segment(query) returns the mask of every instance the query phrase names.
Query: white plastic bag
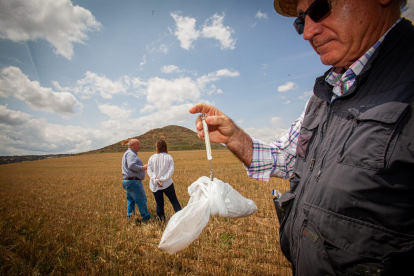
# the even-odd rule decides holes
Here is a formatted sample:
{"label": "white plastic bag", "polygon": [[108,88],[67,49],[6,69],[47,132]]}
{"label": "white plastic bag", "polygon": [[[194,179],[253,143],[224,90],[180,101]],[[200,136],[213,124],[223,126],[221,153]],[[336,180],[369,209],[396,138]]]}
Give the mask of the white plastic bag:
{"label": "white plastic bag", "polygon": [[212,181],[204,175],[187,188],[190,198],[188,205],[178,212],[173,215],[169,221],[165,229],[159,245],[159,248],[170,254],[173,254],[185,248],[195,240],[201,233],[207,224],[211,215],[217,215],[224,217],[238,218],[248,216],[254,213],[257,209],[255,203],[251,200],[244,197],[237,191],[228,184],[216,178]]}

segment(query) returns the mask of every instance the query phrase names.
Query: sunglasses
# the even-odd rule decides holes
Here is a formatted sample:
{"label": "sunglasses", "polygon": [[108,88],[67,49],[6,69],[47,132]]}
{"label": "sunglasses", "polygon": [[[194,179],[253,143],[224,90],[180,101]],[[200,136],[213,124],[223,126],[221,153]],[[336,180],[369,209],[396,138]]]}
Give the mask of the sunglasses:
{"label": "sunglasses", "polygon": [[294,26],[296,30],[299,35],[303,34],[305,25],[305,19],[306,15],[310,15],[308,16],[316,23],[321,21],[330,13],[331,9],[331,4],[330,0],[315,0],[308,8],[304,13],[300,14],[294,22]]}

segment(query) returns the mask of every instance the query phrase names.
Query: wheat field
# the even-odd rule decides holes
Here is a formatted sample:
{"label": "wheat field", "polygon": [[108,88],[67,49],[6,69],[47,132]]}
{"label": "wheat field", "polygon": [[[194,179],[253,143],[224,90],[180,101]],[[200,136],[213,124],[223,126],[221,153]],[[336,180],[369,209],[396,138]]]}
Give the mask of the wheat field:
{"label": "wheat field", "polygon": [[[215,177],[229,184],[245,197],[253,200],[258,208],[257,212],[248,217],[236,219],[212,217],[200,236],[188,248],[170,255],[157,248],[166,225],[156,220],[146,224],[138,224],[133,220],[126,220],[126,196],[122,184],[121,163],[122,153],[93,154],[11,164],[0,166],[0,275],[292,275],[290,265],[280,250],[278,235],[279,226],[271,195],[272,188],[282,191],[288,190],[288,181],[273,178],[269,183],[250,179],[239,161],[227,150],[213,151],[213,165]],[[205,151],[170,151],[175,163],[174,184],[180,204],[184,209],[189,199],[187,188],[200,177],[209,175],[209,166]],[[148,209],[152,216],[156,216],[154,197],[148,186],[148,175],[143,182],[148,197]],[[165,208],[167,219],[175,213],[167,198]],[[153,153],[139,151],[139,156],[145,164]]]}

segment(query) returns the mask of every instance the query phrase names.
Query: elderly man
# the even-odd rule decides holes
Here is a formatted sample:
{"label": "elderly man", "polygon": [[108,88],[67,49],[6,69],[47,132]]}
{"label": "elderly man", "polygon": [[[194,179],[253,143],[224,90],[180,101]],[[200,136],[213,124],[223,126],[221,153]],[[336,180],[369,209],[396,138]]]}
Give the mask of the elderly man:
{"label": "elderly man", "polygon": [[[250,137],[222,112],[211,106],[199,104],[190,109],[191,113],[207,113],[206,121],[209,126],[211,141],[225,144],[245,165],[249,175],[257,179],[268,180],[270,176],[290,178],[290,190],[275,200],[280,226],[280,243],[283,252],[292,265],[294,275],[413,275],[411,264],[414,258],[414,28],[411,22],[403,18],[400,11],[407,1],[393,0],[274,0],[274,6],[279,15],[297,17],[293,27],[308,42],[320,57],[322,64],[333,66],[324,75],[316,79],[312,97],[308,102],[304,112],[281,139],[269,145]],[[196,126],[199,137],[203,139],[202,125],[197,118]]]}
{"label": "elderly man", "polygon": [[147,209],[147,199],[145,191],[143,185],[141,181],[145,178],[145,170],[147,170],[147,164],[144,165],[142,161],[138,158],[137,153],[140,149],[140,144],[139,140],[135,139],[131,139],[128,144],[128,150],[124,154],[122,160],[122,168],[123,180],[122,182],[123,186],[126,191],[127,203],[127,218],[129,219],[135,210],[135,204],[137,205],[143,222],[147,222],[150,218],[150,215]]}

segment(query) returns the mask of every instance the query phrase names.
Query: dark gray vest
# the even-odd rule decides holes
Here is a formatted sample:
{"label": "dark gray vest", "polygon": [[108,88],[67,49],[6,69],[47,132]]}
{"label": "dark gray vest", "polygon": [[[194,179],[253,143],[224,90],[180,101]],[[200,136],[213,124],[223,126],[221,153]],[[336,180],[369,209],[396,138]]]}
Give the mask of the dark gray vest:
{"label": "dark gray vest", "polygon": [[347,94],[331,102],[332,87],[326,83],[323,76],[316,80],[313,96],[309,102],[299,137],[295,173],[290,182],[291,190],[283,194],[277,203],[280,225],[281,250],[292,263],[295,275],[414,275],[414,216],[414,28],[409,21],[404,20],[391,30],[380,47],[371,58]]}

